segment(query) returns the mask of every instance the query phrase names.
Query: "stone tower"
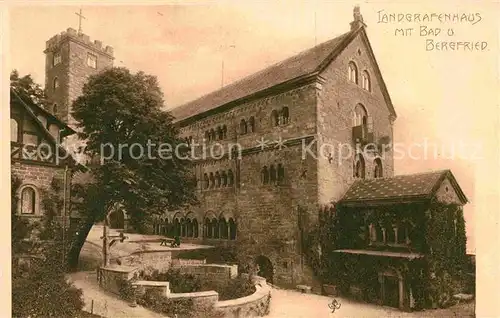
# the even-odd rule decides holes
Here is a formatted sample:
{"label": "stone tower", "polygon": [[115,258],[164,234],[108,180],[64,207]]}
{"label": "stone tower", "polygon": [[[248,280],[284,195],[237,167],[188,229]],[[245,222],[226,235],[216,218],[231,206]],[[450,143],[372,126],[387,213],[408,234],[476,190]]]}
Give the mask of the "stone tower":
{"label": "stone tower", "polygon": [[70,126],[74,128],[76,122],[71,115],[71,103],[81,94],[83,86],[90,75],[96,74],[106,68],[113,66],[113,48],[109,46],[103,47],[102,42],[97,40],[91,41],[88,35],[79,32],[69,27],[67,30],[54,36],[46,42],[46,48],[44,51],[46,57],[45,78],[45,82],[46,92],[51,104],[48,110]]}

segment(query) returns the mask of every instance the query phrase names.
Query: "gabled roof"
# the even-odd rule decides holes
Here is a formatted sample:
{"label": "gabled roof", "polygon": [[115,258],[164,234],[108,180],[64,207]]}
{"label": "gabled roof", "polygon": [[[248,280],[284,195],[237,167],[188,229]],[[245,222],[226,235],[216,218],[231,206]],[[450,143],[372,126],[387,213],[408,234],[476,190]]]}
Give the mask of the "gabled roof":
{"label": "gabled roof", "polygon": [[340,201],[340,203],[373,203],[386,201],[403,200],[430,200],[435,194],[442,182],[443,182],[447,177],[463,204],[467,203],[468,201],[450,170],[444,170],[440,171],[396,176],[388,178],[381,178],[357,180],[351,186]]}
{"label": "gabled roof", "polygon": [[361,33],[364,41],[368,48],[370,55],[374,62],[376,75],[381,85],[382,90],[390,111],[395,117],[396,114],[380,72],[380,70],[374,58],[374,55],[363,26],[355,30],[352,30],[337,37],[298,54],[285,60],[244,78],[234,83],[180,106],[174,108],[170,110],[171,114],[175,117],[175,121],[179,122],[192,117],[231,103],[237,103],[258,93],[268,90],[281,84],[291,83],[310,76],[317,75],[329,65],[357,35]]}
{"label": "gabled roof", "polygon": [[[66,154],[67,150],[59,143],[55,139],[52,135],[48,130],[37,117],[35,114],[35,110],[40,112],[44,111],[41,107],[37,105],[29,98],[25,96],[11,87],[10,92],[11,104],[14,98],[19,103],[14,103],[23,109],[28,116],[32,119],[34,123],[39,129],[47,140],[52,144],[59,148],[62,154]],[[61,128],[68,132],[67,136],[76,132],[56,117],[52,116],[56,124]],[[85,170],[86,168],[82,165],[76,162],[76,160],[70,155],[69,158],[73,164],[76,163],[79,168]],[[45,113],[49,113],[45,111]]]}
{"label": "gabled roof", "polygon": [[36,118],[36,114],[40,113],[44,116],[50,119],[50,121],[56,124],[59,128],[62,133],[61,134],[62,137],[77,133],[73,129],[63,122],[58,118],[47,111],[32,101],[32,99],[22,92],[18,91],[11,87],[11,101],[13,95],[17,99],[24,108],[28,108]]}

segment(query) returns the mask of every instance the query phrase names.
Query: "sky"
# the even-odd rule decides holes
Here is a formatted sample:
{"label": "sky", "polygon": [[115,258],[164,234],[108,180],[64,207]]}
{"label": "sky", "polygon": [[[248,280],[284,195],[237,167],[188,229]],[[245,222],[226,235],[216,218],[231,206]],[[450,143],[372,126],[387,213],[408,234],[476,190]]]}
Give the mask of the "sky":
{"label": "sky", "polygon": [[[497,79],[498,63],[495,53],[498,47],[497,8],[492,2],[412,2],[404,3],[386,2],[318,1],[197,2],[181,5],[153,5],[33,6],[14,6],[9,9],[9,66],[22,74],[31,74],[38,83],[44,84],[44,49],[46,40],[69,27],[78,29],[78,18],[75,12],[82,8],[85,18],[82,22],[83,33],[115,48],[115,66],[124,66],[134,71],[142,71],[157,76],[165,96],[167,108],[174,107],[221,87],[223,60],[225,85],[329,39],[348,31],[354,5],[359,4],[367,29],[367,33],[398,116],[395,125],[394,142],[407,144],[435,144],[440,150],[438,156],[419,160],[407,158],[395,161],[396,174],[402,174],[450,168],[470,201],[465,207],[469,252],[475,252],[479,233],[474,230],[477,222],[498,224],[498,214],[490,208],[498,205],[498,136]],[[382,13],[439,14],[470,14],[474,21],[460,23],[418,22],[380,23],[379,18]],[[426,51],[426,39],[438,41],[487,41],[487,49],[483,51]],[[435,36],[427,36],[419,30],[423,26],[441,28],[441,33]],[[397,28],[413,28],[411,35],[395,35]]]}

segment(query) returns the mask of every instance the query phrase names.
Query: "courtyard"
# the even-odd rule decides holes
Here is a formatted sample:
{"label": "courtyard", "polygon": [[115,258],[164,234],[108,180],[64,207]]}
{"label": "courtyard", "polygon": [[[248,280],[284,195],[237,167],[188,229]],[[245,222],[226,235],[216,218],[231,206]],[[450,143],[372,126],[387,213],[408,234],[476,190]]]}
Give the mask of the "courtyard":
{"label": "courtyard", "polygon": [[[273,287],[270,313],[267,317],[279,318],[286,317],[306,318],[313,317],[398,317],[474,317],[474,303],[464,303],[445,309],[440,309],[417,312],[403,312],[394,308],[359,302],[342,297],[335,298],[341,306],[333,312],[329,306],[334,298],[326,296],[300,293],[294,290],[287,290]],[[116,295],[102,290],[98,285],[95,269],[100,264],[102,255],[100,238],[103,226],[95,225],[91,231],[81,253],[82,264],[79,272],[71,274],[70,278],[78,288],[82,289],[85,302],[84,310],[105,317],[165,317],[140,306],[130,307],[128,302],[121,299]],[[170,249],[170,247],[160,247],[158,240],[159,236],[151,235],[128,234],[128,241],[116,244],[110,251],[113,256],[123,256],[140,248],[153,249]],[[181,244],[181,248],[190,249],[204,247],[191,244]],[[116,234],[112,229],[111,234]]]}

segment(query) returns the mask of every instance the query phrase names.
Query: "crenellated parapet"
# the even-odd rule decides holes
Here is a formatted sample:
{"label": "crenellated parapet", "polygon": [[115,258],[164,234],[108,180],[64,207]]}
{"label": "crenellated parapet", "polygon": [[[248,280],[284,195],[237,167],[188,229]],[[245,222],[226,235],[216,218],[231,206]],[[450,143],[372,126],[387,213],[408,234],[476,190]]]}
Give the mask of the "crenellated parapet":
{"label": "crenellated parapet", "polygon": [[78,33],[74,28],[68,28],[67,30],[55,35],[46,42],[46,48],[44,52],[48,52],[55,48],[58,48],[63,41],[68,40],[72,40],[84,45],[100,53],[113,57],[113,47],[106,45],[105,47],[102,42],[98,40],[92,41],[88,35],[82,33]]}

